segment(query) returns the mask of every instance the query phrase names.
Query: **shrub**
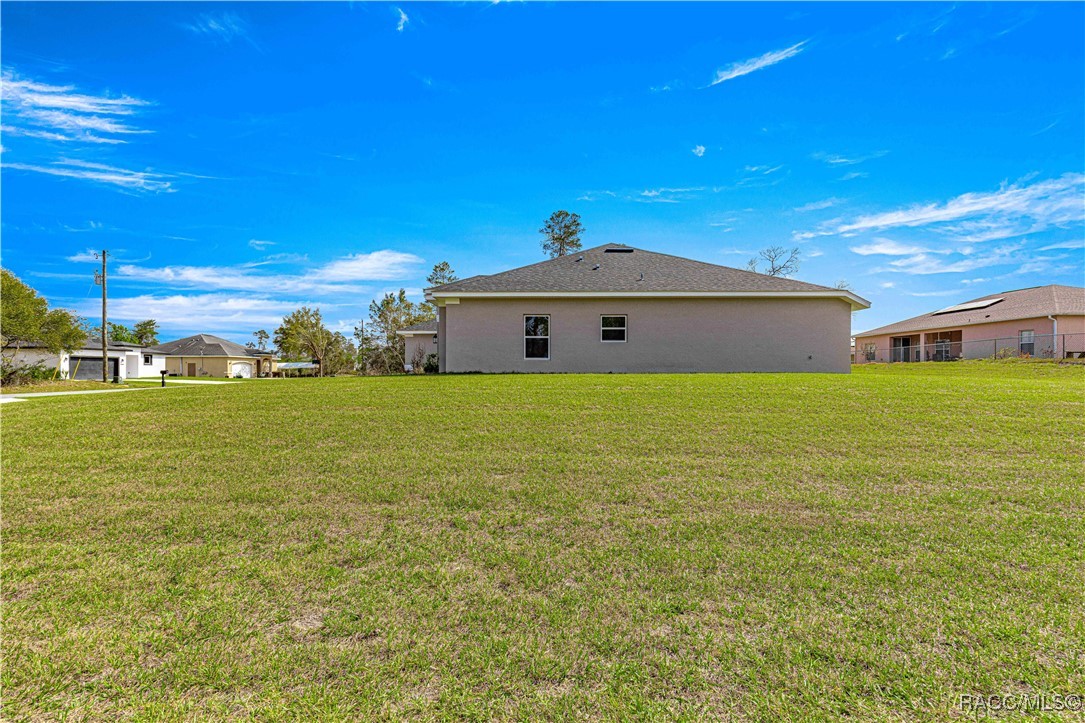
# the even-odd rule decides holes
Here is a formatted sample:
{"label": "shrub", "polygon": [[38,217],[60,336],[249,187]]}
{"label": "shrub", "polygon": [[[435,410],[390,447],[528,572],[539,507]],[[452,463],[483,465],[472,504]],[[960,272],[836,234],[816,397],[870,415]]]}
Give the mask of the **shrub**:
{"label": "shrub", "polygon": [[423,366],[423,371],[426,373],[439,373],[439,360],[438,355],[434,353],[430,353],[425,359]]}
{"label": "shrub", "polygon": [[53,368],[41,364],[27,365],[13,365],[5,362],[0,368],[0,383],[4,386],[19,386],[52,379],[55,372]]}

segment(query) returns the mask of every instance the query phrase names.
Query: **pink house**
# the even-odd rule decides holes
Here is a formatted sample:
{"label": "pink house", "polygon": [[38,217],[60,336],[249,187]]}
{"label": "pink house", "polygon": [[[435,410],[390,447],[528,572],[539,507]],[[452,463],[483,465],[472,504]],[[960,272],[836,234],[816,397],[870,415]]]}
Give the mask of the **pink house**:
{"label": "pink house", "polygon": [[855,338],[855,363],[873,362],[938,361],[1013,356],[1052,358],[1085,357],[1085,288],[1057,285],[1048,285],[993,294],[858,334]]}

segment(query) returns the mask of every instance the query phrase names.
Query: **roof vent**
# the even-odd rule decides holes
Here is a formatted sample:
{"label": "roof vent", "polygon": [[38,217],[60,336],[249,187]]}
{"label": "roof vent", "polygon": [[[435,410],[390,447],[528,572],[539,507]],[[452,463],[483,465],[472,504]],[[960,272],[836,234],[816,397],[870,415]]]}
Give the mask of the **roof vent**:
{"label": "roof vent", "polygon": [[592,270],[597,270],[601,267],[600,266],[599,264],[595,264],[592,268]]}
{"label": "roof vent", "polygon": [[643,282],[644,280],[644,274],[642,273],[641,272],[637,281],[639,282]]}
{"label": "roof vent", "polygon": [[584,259],[584,257],[582,256],[580,256],[575,259],[574,258],[574,263],[578,263]]}
{"label": "roof vent", "polygon": [[604,253],[630,253],[634,252],[634,248],[624,247],[612,247],[604,249]]}

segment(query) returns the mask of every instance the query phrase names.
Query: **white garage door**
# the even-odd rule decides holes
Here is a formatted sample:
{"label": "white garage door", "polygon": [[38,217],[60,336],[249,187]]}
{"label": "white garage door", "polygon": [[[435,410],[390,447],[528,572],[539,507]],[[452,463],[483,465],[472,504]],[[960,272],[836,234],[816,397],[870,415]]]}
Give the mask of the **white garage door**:
{"label": "white garage door", "polygon": [[246,378],[251,378],[253,373],[253,367],[251,363],[245,362],[234,362],[232,368],[232,372],[231,376],[235,377],[240,376]]}

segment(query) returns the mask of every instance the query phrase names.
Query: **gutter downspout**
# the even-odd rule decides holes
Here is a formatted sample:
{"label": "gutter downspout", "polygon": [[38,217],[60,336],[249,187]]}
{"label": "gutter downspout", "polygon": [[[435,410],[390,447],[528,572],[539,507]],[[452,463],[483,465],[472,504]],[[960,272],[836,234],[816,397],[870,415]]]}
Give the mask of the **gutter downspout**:
{"label": "gutter downspout", "polygon": [[1052,337],[1052,345],[1053,355],[1056,359],[1059,358],[1057,354],[1057,320],[1053,315],[1048,315],[1047,318],[1052,321],[1052,330],[1053,328]]}

